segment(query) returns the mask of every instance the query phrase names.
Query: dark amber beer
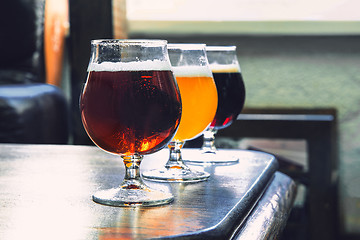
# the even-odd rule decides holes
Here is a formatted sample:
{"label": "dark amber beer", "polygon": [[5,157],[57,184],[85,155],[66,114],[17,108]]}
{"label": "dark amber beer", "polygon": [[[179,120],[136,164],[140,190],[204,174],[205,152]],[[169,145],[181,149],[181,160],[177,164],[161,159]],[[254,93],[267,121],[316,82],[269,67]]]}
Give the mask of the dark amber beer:
{"label": "dark amber beer", "polygon": [[245,88],[242,76],[240,72],[235,69],[233,70],[224,68],[223,70],[217,69],[212,70],[217,90],[218,96],[218,105],[215,117],[210,126],[217,130],[225,128],[232,124],[233,121],[235,120],[242,110],[244,105],[245,99]]}
{"label": "dark amber beer", "polygon": [[154,153],[167,145],[175,134],[180,122],[182,107],[180,93],[172,71],[167,49],[167,40],[115,39],[100,39],[91,41],[91,56],[87,71],[88,73],[87,79],[80,97],[80,111],[83,125],[89,137],[98,147],[110,153],[119,155],[124,164],[125,174],[122,182],[117,187],[98,191],[92,197],[94,202],[106,205],[127,207],[138,206],[152,206],[170,203],[175,197],[169,192],[151,188],[142,181],[140,166],[144,155]]}
{"label": "dark amber beer", "polygon": [[84,126],[91,139],[101,148],[109,152],[125,155],[138,154],[148,154],[157,151],[166,145],[171,139],[179,123],[181,114],[181,103],[179,94],[174,90],[177,88],[171,70],[147,70],[121,71],[93,71],[90,69],[87,82],[82,95],[80,109]]}

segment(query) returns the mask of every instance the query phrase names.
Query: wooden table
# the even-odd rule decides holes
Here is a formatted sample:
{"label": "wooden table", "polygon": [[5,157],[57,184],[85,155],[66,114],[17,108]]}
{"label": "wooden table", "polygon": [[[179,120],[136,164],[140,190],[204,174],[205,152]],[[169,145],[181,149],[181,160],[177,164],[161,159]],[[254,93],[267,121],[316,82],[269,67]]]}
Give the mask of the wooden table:
{"label": "wooden table", "polygon": [[[115,187],[123,179],[124,167],[118,156],[110,155],[93,146],[0,144],[0,239],[10,240],[17,239],[101,239],[105,240],[116,239],[146,239],[150,238],[169,239],[271,239],[279,234],[285,225],[289,213],[291,209],[296,191],[296,187],[292,179],[277,171],[277,161],[273,156],[265,153],[240,150],[228,151],[241,157],[239,163],[231,165],[188,165],[195,169],[208,171],[212,175],[207,181],[195,183],[161,183],[146,181],[149,186],[170,190],[176,198],[171,204],[154,207],[110,207],[95,203],[91,199],[92,194],[97,190]],[[141,166],[142,170],[159,167],[166,162],[169,152],[165,149],[157,153],[145,157]],[[186,148],[184,154],[191,156],[191,150]]]}

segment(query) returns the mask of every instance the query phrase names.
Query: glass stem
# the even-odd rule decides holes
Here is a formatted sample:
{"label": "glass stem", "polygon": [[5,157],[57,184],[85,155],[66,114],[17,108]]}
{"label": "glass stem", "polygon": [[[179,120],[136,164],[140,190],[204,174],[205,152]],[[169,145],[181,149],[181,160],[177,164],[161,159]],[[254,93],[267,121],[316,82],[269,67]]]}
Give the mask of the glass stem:
{"label": "glass stem", "polygon": [[146,188],[146,186],[143,182],[140,175],[140,164],[144,156],[136,155],[137,154],[130,156],[122,156],[123,161],[125,166],[125,174],[124,179],[121,185],[121,188],[126,189],[142,189]]}
{"label": "glass stem", "polygon": [[165,166],[166,168],[171,169],[190,169],[184,163],[182,159],[181,150],[181,149],[184,144],[184,142],[176,141],[169,143],[168,147],[170,151],[169,159],[168,160]]}
{"label": "glass stem", "polygon": [[213,128],[208,128],[205,132],[204,130],[203,139],[203,144],[201,148],[202,151],[208,153],[215,153],[217,150],[215,144],[215,136],[217,132],[218,131]]}

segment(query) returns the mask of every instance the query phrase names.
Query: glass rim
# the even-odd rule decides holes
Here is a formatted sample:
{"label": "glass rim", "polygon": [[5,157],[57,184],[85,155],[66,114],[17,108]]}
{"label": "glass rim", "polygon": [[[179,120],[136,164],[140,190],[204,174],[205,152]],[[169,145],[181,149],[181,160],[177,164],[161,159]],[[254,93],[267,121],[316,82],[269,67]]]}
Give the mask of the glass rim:
{"label": "glass rim", "polygon": [[206,44],[202,43],[168,43],[167,46],[168,49],[176,49],[193,50],[205,50],[206,46]]}
{"label": "glass rim", "polygon": [[236,47],[237,48],[235,45],[223,46],[215,46],[207,45],[206,47],[206,51],[236,51]]}
{"label": "glass rim", "polygon": [[91,40],[91,42],[92,45],[102,44],[106,44],[110,45],[114,44],[127,45],[167,45],[168,41],[163,39],[95,39]]}

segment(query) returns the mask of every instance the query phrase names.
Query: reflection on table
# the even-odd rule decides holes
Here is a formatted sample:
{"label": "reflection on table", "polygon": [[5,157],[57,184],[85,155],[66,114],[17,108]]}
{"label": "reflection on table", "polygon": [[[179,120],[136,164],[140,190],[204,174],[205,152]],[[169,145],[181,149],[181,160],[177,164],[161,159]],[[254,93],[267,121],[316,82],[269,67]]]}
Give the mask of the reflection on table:
{"label": "reflection on table", "polygon": [[[146,181],[152,187],[172,191],[176,200],[171,204],[153,207],[126,208],[105,206],[92,202],[91,195],[98,190],[113,187],[120,183],[124,172],[124,167],[118,156],[111,155],[91,146],[49,145],[20,145],[0,144],[0,234],[2,239],[145,239],[149,238],[194,239],[224,239],[248,237],[262,239],[277,236],[284,227],[293,202],[296,191],[295,183],[287,176],[277,172],[277,160],[271,155],[259,152],[239,150],[230,152],[239,156],[239,163],[230,165],[190,165],[196,169],[204,170],[212,174],[207,181],[195,183],[162,183]],[[166,149],[144,158],[142,165],[143,170],[161,166],[166,162],[168,153]],[[191,152],[196,150],[184,149],[184,154],[191,156]]]}

